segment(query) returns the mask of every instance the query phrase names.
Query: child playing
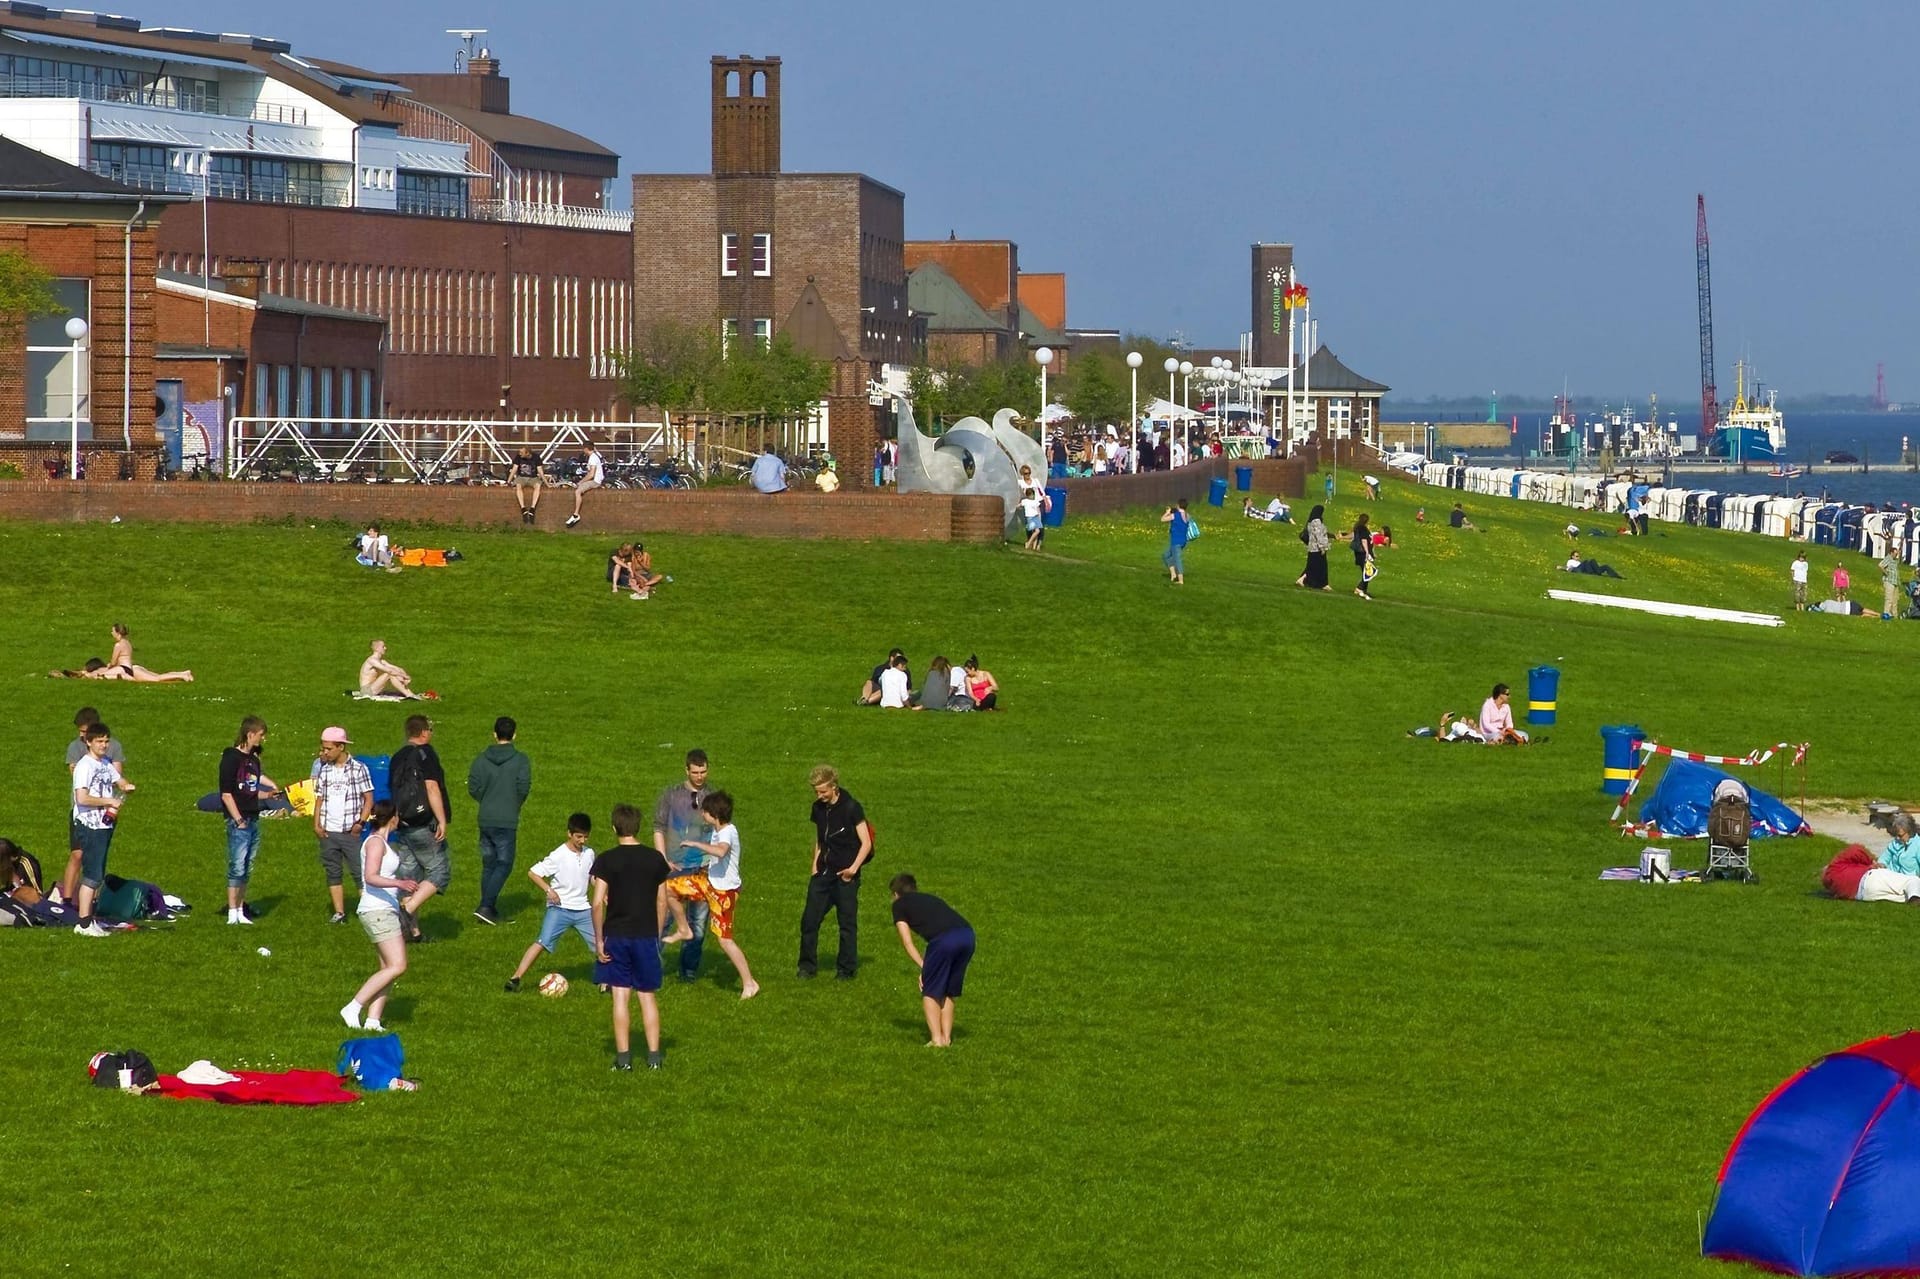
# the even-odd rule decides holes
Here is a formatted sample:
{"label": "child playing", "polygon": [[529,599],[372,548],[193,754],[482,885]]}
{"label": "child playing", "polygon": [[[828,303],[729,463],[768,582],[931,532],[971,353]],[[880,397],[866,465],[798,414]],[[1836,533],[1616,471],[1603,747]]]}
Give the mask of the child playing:
{"label": "child playing", "polygon": [[1841,602],[1848,602],[1850,589],[1850,576],[1843,562],[1837,563],[1832,578],[1832,582],[1835,599]]}
{"label": "child playing", "polygon": [[[905,950],[922,972],[923,1009],[931,1037],[928,1046],[946,1047],[951,1045],[955,1001],[962,993],[965,972],[975,951],[975,935],[969,923],[938,897],[919,892],[914,875],[902,873],[891,881],[893,917]],[[926,942],[924,959],[913,943],[915,932]]]}
{"label": "child playing", "polygon": [[95,723],[83,728],[81,735],[88,751],[73,768],[71,783],[71,846],[81,851],[81,869],[76,903],[79,919],[72,931],[81,936],[100,937],[109,935],[94,917],[94,904],[104,881],[108,853],[124,795],[137,789],[125,780],[107,757],[112,734],[104,724]]}
{"label": "child playing", "polygon": [[637,841],[642,817],[637,809],[625,803],[614,806],[611,817],[617,841],[615,847],[593,863],[591,908],[596,957],[595,980],[608,986],[612,997],[612,1022],[616,1053],[613,1070],[631,1071],[629,994],[638,991],[650,1070],[662,1067],[659,1014],[655,994],[661,984],[660,927],[666,915],[668,865],[657,851]]}
{"label": "child playing", "polygon": [[703,800],[702,809],[715,829],[711,841],[682,840],[681,848],[699,851],[705,861],[705,868],[695,875],[674,880],[675,885],[690,885],[700,891],[710,910],[710,928],[741,979],[741,1000],[753,998],[760,989],[739,946],[732,940],[733,922],[741,880],[739,868],[740,840],[737,828],[732,823],[733,801],[726,791],[714,791]]}
{"label": "child playing", "polygon": [[542,952],[553,953],[559,941],[571,928],[597,953],[589,894],[596,853],[588,844],[592,824],[588,814],[576,812],[568,818],[568,833],[565,842],[528,870],[528,876],[544,893],[547,903],[538,940],[528,948],[504,987],[507,993],[517,992],[526,973]]}

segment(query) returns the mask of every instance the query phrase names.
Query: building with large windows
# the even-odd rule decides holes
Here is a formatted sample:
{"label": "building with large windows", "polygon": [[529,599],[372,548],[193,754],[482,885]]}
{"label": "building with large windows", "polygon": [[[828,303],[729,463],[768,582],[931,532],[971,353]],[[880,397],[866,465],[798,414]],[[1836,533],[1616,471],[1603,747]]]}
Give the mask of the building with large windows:
{"label": "building with large windows", "polygon": [[[0,135],[135,190],[189,197],[162,215],[155,247],[159,267],[212,285],[235,260],[261,263],[261,291],[313,305],[376,315],[389,325],[382,400],[368,414],[604,416],[614,399],[615,354],[631,344],[631,215],[607,207],[619,157],[585,137],[511,111],[508,79],[487,49],[462,60],[455,73],[381,73],[297,53],[283,40],[145,24],[137,19],[0,0]],[[273,413],[312,416],[315,405],[300,402],[297,370],[285,404],[272,386],[264,397]],[[238,398],[250,409],[263,401],[251,385]]]}

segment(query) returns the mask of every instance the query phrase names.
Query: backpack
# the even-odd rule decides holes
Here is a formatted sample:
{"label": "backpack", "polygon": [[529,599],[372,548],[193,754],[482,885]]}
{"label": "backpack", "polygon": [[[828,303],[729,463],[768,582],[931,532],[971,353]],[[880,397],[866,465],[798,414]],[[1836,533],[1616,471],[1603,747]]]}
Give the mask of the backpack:
{"label": "backpack", "polygon": [[432,816],[425,785],[424,765],[422,751],[410,747],[397,754],[398,767],[393,769],[390,779],[391,797],[403,825],[418,826],[428,824]]}
{"label": "backpack", "polygon": [[158,1074],[151,1060],[140,1050],[127,1050],[120,1053],[101,1052],[89,1061],[88,1070],[95,1086],[142,1092],[157,1086]]}
{"label": "backpack", "polygon": [[388,1090],[401,1075],[404,1065],[404,1054],[398,1034],[388,1033],[377,1037],[348,1039],[342,1042],[335,1070],[336,1075],[353,1077],[366,1089],[372,1091]]}

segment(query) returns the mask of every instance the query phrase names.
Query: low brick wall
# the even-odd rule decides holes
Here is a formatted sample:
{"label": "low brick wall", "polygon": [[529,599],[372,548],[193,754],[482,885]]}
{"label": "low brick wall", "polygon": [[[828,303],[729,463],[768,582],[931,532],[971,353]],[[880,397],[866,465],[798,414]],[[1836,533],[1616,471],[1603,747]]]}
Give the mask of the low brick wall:
{"label": "low brick wall", "polygon": [[1317,451],[1309,449],[1289,459],[1253,459],[1215,458],[1176,470],[1049,481],[1052,486],[1063,488],[1068,492],[1067,513],[1069,520],[1075,515],[1104,514],[1134,508],[1170,505],[1184,498],[1191,504],[1205,501],[1212,479],[1227,478],[1231,495],[1234,467],[1251,466],[1253,492],[1301,499],[1306,493],[1306,477],[1318,467]]}
{"label": "low brick wall", "polygon": [[[568,531],[562,525],[573,504],[570,490],[549,490],[540,502],[538,527],[543,531],[580,533],[600,539],[643,533],[730,534],[768,538],[996,542],[1002,537],[1002,502],[996,497],[882,493],[787,493],[764,496],[743,487],[700,490],[602,490],[587,495],[582,524]],[[510,487],[272,483],[48,481],[0,481],[0,518],[57,522],[103,521],[115,517],[140,521],[242,523],[287,518],[337,520],[354,524],[404,522],[473,527],[523,527]]]}

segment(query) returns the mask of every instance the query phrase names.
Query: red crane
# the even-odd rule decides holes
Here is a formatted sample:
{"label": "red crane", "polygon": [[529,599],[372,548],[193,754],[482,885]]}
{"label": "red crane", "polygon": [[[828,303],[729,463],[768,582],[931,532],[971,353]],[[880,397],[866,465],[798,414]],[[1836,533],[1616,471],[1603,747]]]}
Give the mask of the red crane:
{"label": "red crane", "polygon": [[1703,193],[1697,196],[1697,221],[1696,242],[1701,380],[1702,445],[1709,441],[1717,430],[1718,410],[1713,349],[1713,331],[1710,284],[1709,239]]}

